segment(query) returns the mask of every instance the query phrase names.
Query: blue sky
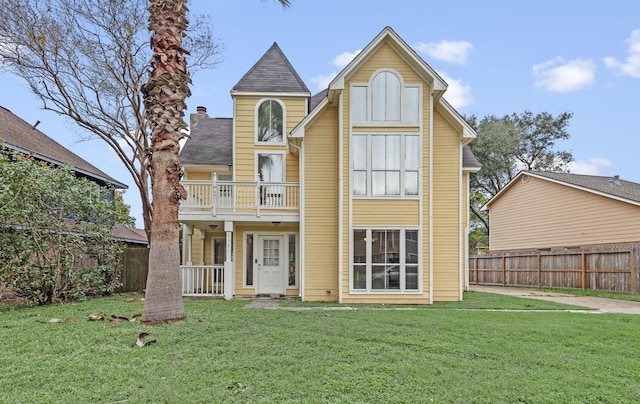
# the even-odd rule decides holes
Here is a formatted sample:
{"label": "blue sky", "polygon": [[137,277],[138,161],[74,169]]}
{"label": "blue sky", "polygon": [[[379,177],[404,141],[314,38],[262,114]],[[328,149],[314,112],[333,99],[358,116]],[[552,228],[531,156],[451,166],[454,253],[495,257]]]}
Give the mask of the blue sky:
{"label": "blue sky", "polygon": [[[629,0],[534,0],[436,1],[423,0],[367,1],[345,0],[293,0],[291,8],[284,10],[273,0],[192,0],[189,7],[194,14],[208,14],[217,36],[223,46],[222,61],[215,69],[197,72],[193,77],[192,96],[188,101],[188,115],[200,105],[207,107],[210,116],[230,117],[233,113],[229,90],[273,43],[277,42],[312,93],[320,90],[348,61],[386,26],[390,26],[430,64],[450,85],[444,97],[463,114],[480,116],[546,111],[555,115],[565,111],[574,113],[569,129],[571,139],[558,144],[558,148],[571,151],[576,161],[571,172],[596,175],[620,175],[622,179],[640,183],[640,131],[636,122],[640,112],[640,2]],[[140,204],[132,181],[113,153],[100,141],[80,141],[82,134],[73,124],[40,109],[41,105],[20,79],[7,73],[0,73],[0,104],[32,124],[40,120],[39,129],[115,178],[130,185],[124,200],[132,206],[132,215],[140,217]]]}

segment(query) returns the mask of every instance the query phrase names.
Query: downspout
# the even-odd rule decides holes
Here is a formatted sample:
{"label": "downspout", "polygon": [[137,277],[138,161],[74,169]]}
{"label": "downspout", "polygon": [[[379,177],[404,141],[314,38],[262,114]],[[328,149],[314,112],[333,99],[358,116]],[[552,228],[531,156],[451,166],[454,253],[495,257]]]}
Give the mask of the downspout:
{"label": "downspout", "polygon": [[343,189],[344,183],[344,170],[343,166],[344,162],[344,133],[343,128],[344,124],[343,120],[344,116],[343,111],[343,93],[340,91],[339,99],[338,120],[339,124],[338,133],[339,138],[338,143],[338,233],[338,303],[343,303],[343,276],[344,266],[343,260],[344,244],[343,246],[344,238],[343,201],[344,193]]}
{"label": "downspout", "polygon": [[433,114],[434,110],[434,100],[433,93],[434,91],[433,84],[430,93],[430,102],[429,109],[430,107],[429,126],[429,192],[428,201],[429,235],[428,233],[429,241],[429,304],[433,304],[433,292],[434,288],[433,283],[433,218],[433,122],[434,118]]}
{"label": "downspout", "polygon": [[463,232],[463,205],[462,192],[463,190],[462,185],[464,173],[463,172],[463,164],[462,147],[460,147],[459,158],[459,188],[458,197],[459,215],[458,226],[459,242],[458,246],[459,252],[459,301],[463,301],[464,275],[464,262],[465,250],[463,237],[466,232],[466,225]]}

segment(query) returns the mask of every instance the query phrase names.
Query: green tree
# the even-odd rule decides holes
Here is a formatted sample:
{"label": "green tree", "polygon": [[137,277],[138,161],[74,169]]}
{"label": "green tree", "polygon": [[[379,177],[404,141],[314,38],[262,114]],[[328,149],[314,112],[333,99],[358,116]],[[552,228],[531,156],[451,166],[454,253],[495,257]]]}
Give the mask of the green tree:
{"label": "green tree", "polygon": [[572,113],[564,112],[554,116],[546,112],[534,114],[528,110],[521,114],[514,113],[500,117],[489,115],[479,120],[476,116],[465,117],[479,135],[469,146],[482,166],[480,171],[471,177],[471,199],[470,204],[472,241],[480,242],[487,239],[489,232],[489,222],[487,213],[481,210],[485,203],[501,190],[522,170],[569,172],[569,163],[574,159],[569,151],[556,150],[556,142],[569,139],[570,135],[567,130]]}
{"label": "green tree", "polygon": [[[153,213],[150,191],[150,164],[148,123],[145,116],[141,88],[148,78],[152,53],[149,45],[147,0],[0,0],[0,59],[1,67],[24,79],[34,94],[42,101],[42,108],[70,119],[80,129],[83,136],[101,139],[114,151],[130,174],[140,195],[144,228],[149,234]],[[184,46],[191,49],[190,63],[192,70],[211,67],[220,61],[216,57],[219,51],[206,16],[195,16]]]}
{"label": "green tree", "polygon": [[117,265],[121,247],[110,235],[113,222],[113,203],[106,194],[109,190],[105,190],[89,180],[76,178],[69,167],[52,167],[24,155],[12,153],[0,148],[0,254],[3,258],[0,264],[0,280],[16,294],[39,304],[48,304],[58,301],[78,299],[88,295],[111,293],[119,284],[119,269]]}

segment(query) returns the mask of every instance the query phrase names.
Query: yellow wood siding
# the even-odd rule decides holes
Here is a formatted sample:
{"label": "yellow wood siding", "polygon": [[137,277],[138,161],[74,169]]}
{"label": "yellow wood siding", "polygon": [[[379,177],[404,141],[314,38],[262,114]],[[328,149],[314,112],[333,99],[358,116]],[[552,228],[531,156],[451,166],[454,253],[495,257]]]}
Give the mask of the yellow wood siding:
{"label": "yellow wood siding", "polygon": [[[235,128],[234,160],[236,181],[256,181],[256,171],[255,154],[259,151],[284,153],[286,162],[286,182],[299,182],[299,162],[298,157],[290,153],[287,145],[256,145],[256,126],[255,122],[256,106],[259,101],[266,97],[248,96],[235,96],[234,124]],[[307,98],[303,97],[280,97],[279,99],[285,106],[285,120],[284,137],[305,117]]]}
{"label": "yellow wood siding", "polygon": [[490,206],[490,250],[529,249],[582,246],[594,244],[617,243],[640,241],[640,207],[599,195],[529,176],[529,181],[525,183],[519,179]]}
{"label": "yellow wood siding", "polygon": [[421,83],[422,80],[416,73],[388,44],[384,43],[379,48],[351,77],[347,79],[350,82],[364,83],[368,82],[372,74],[379,69],[383,68],[388,69],[393,69],[401,75],[405,83]]}
{"label": "yellow wood siding", "polygon": [[313,125],[306,129],[304,142],[305,176],[304,180],[305,194],[304,222],[305,230],[305,300],[314,301],[337,301],[338,275],[338,223],[337,188],[338,180],[337,165],[338,146],[337,137],[337,109],[331,107],[326,109]]}
{"label": "yellow wood siding", "polygon": [[419,219],[419,200],[403,200],[399,199],[391,200],[359,200],[355,199],[352,205],[352,218],[353,226],[417,226],[420,224]]}
{"label": "yellow wood siding", "polygon": [[433,158],[433,290],[433,301],[452,300],[458,300],[460,293],[460,233],[461,229],[460,216],[460,183],[461,179],[460,166],[460,150],[461,146],[458,134],[442,116],[435,110],[434,115]]}

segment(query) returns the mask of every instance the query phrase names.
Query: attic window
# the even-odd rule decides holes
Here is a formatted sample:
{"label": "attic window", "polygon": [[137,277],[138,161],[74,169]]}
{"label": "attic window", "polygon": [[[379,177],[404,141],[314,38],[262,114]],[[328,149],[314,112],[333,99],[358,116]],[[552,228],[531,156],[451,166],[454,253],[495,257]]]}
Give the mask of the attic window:
{"label": "attic window", "polygon": [[257,108],[257,143],[283,143],[283,133],[284,109],[282,105],[278,100],[272,99],[260,101]]}
{"label": "attic window", "polygon": [[377,121],[400,121],[401,97],[401,86],[400,79],[393,72],[387,71],[382,71],[375,76],[371,82],[372,92],[371,90],[372,112],[372,120]]}

